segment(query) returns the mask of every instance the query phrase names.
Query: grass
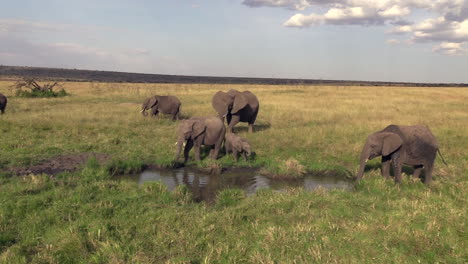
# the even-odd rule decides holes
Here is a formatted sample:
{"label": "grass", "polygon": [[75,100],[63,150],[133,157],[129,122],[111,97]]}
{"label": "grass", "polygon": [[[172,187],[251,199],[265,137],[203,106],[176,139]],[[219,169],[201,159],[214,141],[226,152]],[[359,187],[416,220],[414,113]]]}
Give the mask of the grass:
{"label": "grass", "polygon": [[[113,180],[108,168],[90,160],[82,171],[60,174],[53,178],[43,175],[30,175],[18,177],[0,176],[0,263],[295,263],[328,262],[347,263],[464,263],[468,261],[466,222],[468,159],[466,152],[468,145],[468,90],[459,88],[432,88],[234,85],[168,84],[67,83],[63,86],[71,96],[47,99],[13,97],[8,89],[10,82],[0,82],[0,92],[10,97],[6,113],[0,117],[0,169],[27,166],[58,155],[85,152],[105,153],[112,156],[112,172],[136,171],[144,164],[170,165],[174,155],[177,123],[165,118],[156,121],[139,115],[139,107],[145,98],[155,94],[174,94],[182,101],[182,115],[187,116],[215,115],[210,98],[217,90],[252,90],[261,101],[256,133],[248,134],[246,124],[235,126],[240,135],[247,138],[256,154],[256,159],[236,164],[231,156],[221,157],[214,165],[262,167],[262,171],[274,174],[300,174],[312,170],[346,170],[354,174],[357,170],[359,153],[367,135],[390,124],[427,124],[438,138],[447,166],[437,157],[434,173],[434,181],[430,188],[406,176],[401,187],[381,178],[377,169],[367,172],[355,191],[305,192],[299,189],[290,189],[286,194],[263,190],[248,198],[239,190],[224,190],[214,205],[193,203],[187,190],[183,186],[170,193],[159,183],[147,183],[141,186],[131,182]],[[379,161],[370,162],[370,167],[378,167]],[[211,162],[205,161],[199,166],[213,166]]]}

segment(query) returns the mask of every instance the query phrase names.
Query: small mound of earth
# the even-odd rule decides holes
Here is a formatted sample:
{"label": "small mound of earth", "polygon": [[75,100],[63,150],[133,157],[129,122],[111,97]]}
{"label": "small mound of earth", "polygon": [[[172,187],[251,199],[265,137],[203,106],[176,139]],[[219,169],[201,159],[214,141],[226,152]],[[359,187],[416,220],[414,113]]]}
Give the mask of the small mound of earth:
{"label": "small mound of earth", "polygon": [[93,157],[101,164],[103,164],[109,160],[110,156],[106,154],[94,153],[80,153],[78,154],[74,154],[57,156],[50,159],[44,161],[37,165],[29,166],[31,167],[15,168],[11,169],[11,172],[15,175],[40,174],[46,174],[53,175],[64,172],[72,172],[77,170],[87,163],[88,159]]}

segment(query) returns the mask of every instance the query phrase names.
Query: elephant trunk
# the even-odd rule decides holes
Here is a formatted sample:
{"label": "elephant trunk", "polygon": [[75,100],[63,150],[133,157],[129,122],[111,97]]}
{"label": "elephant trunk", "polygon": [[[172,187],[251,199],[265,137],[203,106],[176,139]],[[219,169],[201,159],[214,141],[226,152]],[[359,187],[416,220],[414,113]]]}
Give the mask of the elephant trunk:
{"label": "elephant trunk", "polygon": [[363,149],[360,156],[360,164],[359,171],[358,171],[356,179],[359,180],[363,177],[364,172],[366,164],[368,160],[370,153],[370,147],[366,144]]}
{"label": "elephant trunk", "polygon": [[174,161],[177,162],[179,161],[180,154],[183,146],[184,141],[184,137],[182,136],[180,137],[179,137],[177,142],[176,145],[177,143],[177,148],[175,157]]}
{"label": "elephant trunk", "polygon": [[147,114],[146,110],[147,110],[146,106],[142,106],[142,108],[140,112],[140,114],[141,112],[143,116],[147,116]]}

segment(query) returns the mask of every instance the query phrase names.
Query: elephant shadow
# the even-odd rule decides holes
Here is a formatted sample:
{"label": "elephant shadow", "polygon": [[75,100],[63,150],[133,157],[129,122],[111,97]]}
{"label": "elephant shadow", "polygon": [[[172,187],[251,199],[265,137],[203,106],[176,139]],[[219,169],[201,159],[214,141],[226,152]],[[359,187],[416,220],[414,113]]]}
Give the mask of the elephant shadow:
{"label": "elephant shadow", "polygon": [[[266,130],[270,128],[272,126],[268,123],[264,124],[255,124],[254,127],[254,132],[258,132]],[[244,133],[248,132],[248,126],[237,126],[233,128],[233,129],[235,133]]]}
{"label": "elephant shadow", "polygon": [[[374,163],[372,164],[366,164],[365,170],[364,171],[366,172],[378,170],[380,171],[381,169],[381,163]],[[411,176],[414,174],[414,168],[411,166],[402,165],[402,173]],[[424,180],[425,174],[424,169],[421,173],[419,178],[422,180]],[[394,175],[394,172],[392,166],[390,169],[390,174],[393,178]]]}

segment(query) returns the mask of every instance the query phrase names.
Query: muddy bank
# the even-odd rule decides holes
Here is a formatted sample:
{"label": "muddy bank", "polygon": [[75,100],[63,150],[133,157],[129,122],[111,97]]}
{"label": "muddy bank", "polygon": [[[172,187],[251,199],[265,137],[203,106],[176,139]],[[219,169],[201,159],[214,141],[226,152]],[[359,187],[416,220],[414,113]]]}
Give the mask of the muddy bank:
{"label": "muddy bank", "polygon": [[13,175],[41,174],[55,175],[59,173],[66,172],[71,172],[76,171],[80,169],[87,163],[90,158],[95,158],[100,164],[104,164],[110,160],[110,155],[99,153],[81,153],[77,154],[61,155],[43,161],[36,165],[28,166],[30,167],[11,168],[7,171]]}

